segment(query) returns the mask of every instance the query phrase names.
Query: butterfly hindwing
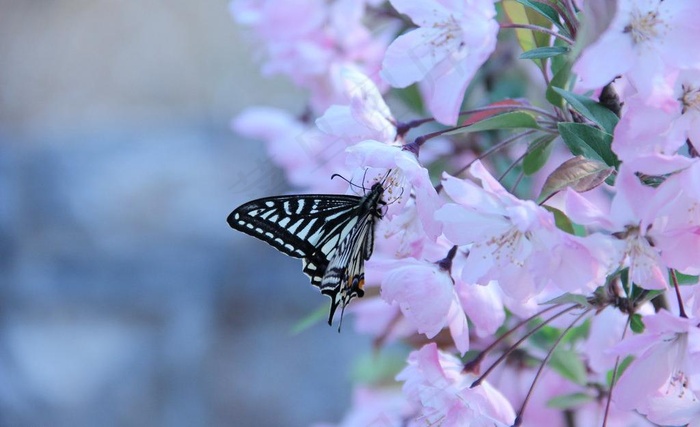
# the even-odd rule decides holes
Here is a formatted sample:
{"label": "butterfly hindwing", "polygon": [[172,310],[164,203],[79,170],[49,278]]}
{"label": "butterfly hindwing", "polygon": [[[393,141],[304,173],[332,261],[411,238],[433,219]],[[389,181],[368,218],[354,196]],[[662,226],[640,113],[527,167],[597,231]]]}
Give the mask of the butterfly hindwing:
{"label": "butterfly hindwing", "polygon": [[243,204],[230,214],[227,221],[231,227],[264,241],[289,256],[302,258],[304,273],[309,276],[311,283],[331,298],[330,325],[337,307],[342,304],[343,308],[354,296],[363,296],[364,272],[364,260],[369,259],[373,249],[375,219],[382,216],[379,206],[382,202],[383,186],[377,182],[364,197],[345,195],[305,195],[270,197],[259,199]]}
{"label": "butterfly hindwing", "polygon": [[374,216],[370,214],[362,219],[352,233],[347,235],[331,258],[320,286],[321,292],[331,297],[331,306],[329,318],[330,323],[338,306],[342,305],[343,309],[353,297],[361,297],[365,294],[363,289],[364,281],[364,261],[370,257],[365,257],[367,245],[374,241]]}

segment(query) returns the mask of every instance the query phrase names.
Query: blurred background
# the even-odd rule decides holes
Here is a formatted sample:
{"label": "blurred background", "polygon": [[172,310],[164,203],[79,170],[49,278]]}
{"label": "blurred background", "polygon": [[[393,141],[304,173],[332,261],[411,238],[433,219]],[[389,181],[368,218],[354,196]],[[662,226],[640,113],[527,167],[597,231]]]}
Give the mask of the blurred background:
{"label": "blurred background", "polygon": [[247,106],[262,104],[302,112],[303,97],[285,81],[260,78],[251,39],[229,18],[227,1],[0,0],[0,426],[292,426],[339,420],[352,399],[349,374],[355,357],[367,351],[370,343],[347,326],[342,334],[322,323],[296,335],[291,332],[293,325],[329,300],[310,286],[298,260],[287,258],[265,244],[230,229],[224,221],[231,209],[250,199],[280,192],[281,175],[268,162],[261,144],[238,137],[229,128],[230,119]]}

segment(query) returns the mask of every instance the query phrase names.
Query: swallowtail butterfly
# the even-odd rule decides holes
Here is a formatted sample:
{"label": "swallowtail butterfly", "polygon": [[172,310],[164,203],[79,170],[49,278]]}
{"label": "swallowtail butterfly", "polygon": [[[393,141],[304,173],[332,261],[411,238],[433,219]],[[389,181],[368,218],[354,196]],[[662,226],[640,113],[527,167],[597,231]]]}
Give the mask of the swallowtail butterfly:
{"label": "swallowtail butterfly", "polygon": [[352,298],[364,296],[364,261],[369,259],[373,251],[375,222],[383,217],[382,208],[386,203],[382,200],[384,189],[382,182],[376,182],[364,196],[319,194],[315,195],[293,195],[262,198],[248,202],[238,207],[228,216],[227,221],[231,227],[264,241],[283,253],[296,258],[303,258],[303,271],[311,280],[311,284],[320,288],[321,293],[329,296],[331,300],[328,322],[331,326],[336,309],[341,305],[341,323],[343,311]]}

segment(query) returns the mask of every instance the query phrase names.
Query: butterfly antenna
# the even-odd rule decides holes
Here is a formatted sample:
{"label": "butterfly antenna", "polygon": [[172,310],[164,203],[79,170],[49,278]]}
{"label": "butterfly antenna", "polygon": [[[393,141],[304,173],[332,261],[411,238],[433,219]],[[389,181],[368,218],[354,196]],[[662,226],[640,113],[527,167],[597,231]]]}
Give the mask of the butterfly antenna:
{"label": "butterfly antenna", "polygon": [[404,191],[404,187],[401,187],[401,192],[397,199],[401,199],[403,195]]}
{"label": "butterfly antenna", "polygon": [[388,178],[392,171],[392,169],[388,169],[388,170],[383,180],[384,183]]}
{"label": "butterfly antenna", "polygon": [[[335,178],[336,176],[339,177],[350,185],[350,186],[360,188],[363,190],[363,193],[366,193],[367,189],[364,186],[364,177],[363,180],[363,185],[361,186],[354,183],[341,175],[336,173],[331,176],[331,179]],[[365,173],[366,175],[366,171],[365,169]]]}
{"label": "butterfly antenna", "polygon": [[338,177],[345,181],[349,184],[352,185],[356,185],[341,175],[336,173],[335,173],[331,176],[331,180],[335,178],[336,177]]}
{"label": "butterfly antenna", "polygon": [[364,186],[365,181],[366,179],[366,175],[368,170],[367,167],[364,171],[363,175],[362,184],[363,193],[366,193],[366,189],[367,190]]}

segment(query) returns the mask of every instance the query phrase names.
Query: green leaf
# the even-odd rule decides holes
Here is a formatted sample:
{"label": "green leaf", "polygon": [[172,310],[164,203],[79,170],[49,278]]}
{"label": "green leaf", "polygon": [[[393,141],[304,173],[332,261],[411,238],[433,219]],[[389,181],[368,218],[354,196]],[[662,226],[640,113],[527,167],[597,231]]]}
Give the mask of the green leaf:
{"label": "green leaf", "polygon": [[614,113],[591,98],[567,91],[558,87],[551,88],[564,98],[568,102],[571,107],[583,115],[583,116],[597,124],[608,133],[612,134],[619,119]]}
{"label": "green leaf", "polygon": [[[526,7],[513,0],[504,0],[500,3],[509,21],[515,24],[526,25],[532,25],[538,27],[549,27],[548,19],[544,16],[538,13],[532,8]],[[549,36],[543,32],[535,31],[525,28],[515,28],[515,35],[523,51],[526,51],[549,45]],[[532,59],[540,69],[543,65],[542,61],[536,59]]]}
{"label": "green leaf", "polygon": [[552,45],[552,46],[559,47],[564,47],[568,50],[569,54],[565,55],[561,55],[555,56],[550,59],[550,73],[553,75],[564,67],[568,65],[571,57],[571,46],[566,42],[556,37]]}
{"label": "green leaf", "polygon": [[630,293],[629,272],[629,267],[625,267],[620,270],[619,271],[619,276],[621,284],[626,296],[630,299]]}
{"label": "green leaf", "polygon": [[563,342],[574,343],[578,341],[582,341],[587,339],[590,335],[590,331],[591,325],[590,319],[588,319],[581,324],[570,329],[563,341]]}
{"label": "green leaf", "polygon": [[[621,362],[618,366],[616,378],[618,379],[615,381],[619,381],[620,376],[623,374],[627,367],[631,364],[634,359],[634,356],[626,356]],[[612,383],[613,370],[610,370],[606,375],[606,382],[609,388]]]}
{"label": "green leaf", "polygon": [[630,329],[635,333],[641,333],[645,330],[645,326],[643,322],[642,317],[639,313],[635,313],[630,316]]}
{"label": "green leaf", "polygon": [[533,49],[523,53],[518,57],[521,59],[537,59],[548,58],[564,54],[568,52],[570,48],[563,46],[546,46]]}
{"label": "green leaf", "polygon": [[[678,272],[676,272],[676,277],[677,279],[679,284],[682,285],[697,284],[698,282],[699,277],[697,276],[692,275],[688,275]],[[670,277],[669,278],[669,283],[673,283]]]}
{"label": "green leaf", "polygon": [[558,124],[558,129],[562,138],[573,154],[587,158],[601,161],[610,166],[617,167],[620,163],[616,156],[611,149],[612,135],[589,125],[578,123],[565,122]]}
{"label": "green leaf", "polygon": [[583,385],[587,384],[587,378],[585,365],[576,351],[558,349],[554,351],[550,360],[550,364],[552,368],[565,378],[568,379],[576,384]]}
{"label": "green leaf", "polygon": [[527,176],[534,174],[544,166],[550,155],[552,150],[552,146],[551,142],[555,139],[555,135],[544,135],[538,138],[531,143],[528,149],[528,153],[523,160],[523,171]]}
{"label": "green leaf", "polygon": [[544,184],[537,202],[542,203],[550,197],[565,188],[570,187],[578,192],[585,192],[597,187],[604,182],[614,169],[599,161],[579,156],[577,156],[566,161],[554,170],[547,178]]}
{"label": "green leaf", "polygon": [[388,381],[393,381],[394,377],[404,368],[407,355],[399,351],[384,351],[366,354],[358,358],[354,364],[351,376],[355,382],[366,384],[376,384]]}
{"label": "green leaf", "polygon": [[515,0],[518,2],[531,9],[536,11],[557,27],[564,36],[571,37],[567,29],[560,23],[559,16],[555,9],[548,5],[539,2],[528,0]]}
{"label": "green leaf", "polygon": [[417,84],[414,84],[402,89],[392,89],[392,93],[396,95],[404,104],[410,108],[415,112],[421,114],[425,111],[424,108],[423,99]]}
{"label": "green leaf", "polygon": [[[551,348],[554,342],[558,339],[561,334],[561,330],[557,328],[549,326],[544,326],[535,333],[532,337],[531,343],[541,348],[546,349]],[[531,327],[537,326],[541,320],[531,322]]]}
{"label": "green leaf", "polygon": [[579,295],[567,293],[547,301],[541,304],[571,304],[571,303],[579,305],[582,308],[590,308],[591,306],[586,297],[582,295]]}
{"label": "green leaf", "polygon": [[[558,88],[567,88],[572,78],[571,73],[571,61],[564,61],[558,70],[553,68],[552,71],[554,75],[548,86],[545,94],[548,101],[554,106],[562,109],[564,105],[564,98],[553,89]],[[552,66],[554,66],[556,62],[552,61]]]}
{"label": "green leaf", "polygon": [[306,330],[325,319],[327,314],[327,306],[324,304],[317,309],[307,315],[293,325],[291,329],[291,334],[296,335]]}
{"label": "green leaf", "polygon": [[464,126],[445,133],[444,135],[451,135],[489,130],[512,129],[527,128],[538,129],[539,127],[536,121],[532,115],[528,113],[519,111],[500,114],[495,116],[491,116],[485,119],[470,125]]}
{"label": "green leaf", "polygon": [[543,206],[544,208],[553,213],[556,227],[561,230],[573,235],[576,235],[576,231],[574,225],[568,217],[560,210],[550,206]]}
{"label": "green leaf", "polygon": [[595,397],[585,393],[581,392],[577,392],[575,393],[567,394],[554,397],[550,399],[547,403],[548,407],[561,410],[572,409],[594,401]]}

